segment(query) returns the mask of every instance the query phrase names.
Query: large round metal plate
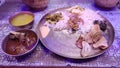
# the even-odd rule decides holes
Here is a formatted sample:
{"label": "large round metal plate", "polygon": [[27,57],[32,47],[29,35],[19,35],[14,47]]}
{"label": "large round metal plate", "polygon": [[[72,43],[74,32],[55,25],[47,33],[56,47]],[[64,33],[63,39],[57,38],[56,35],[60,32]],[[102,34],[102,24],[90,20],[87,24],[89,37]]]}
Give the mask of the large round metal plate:
{"label": "large round metal plate", "polygon": [[81,48],[80,50],[75,44],[75,42],[78,38],[80,36],[76,34],[70,35],[68,34],[64,31],[55,31],[51,29],[50,30],[47,36],[45,37],[44,37],[41,35],[43,31],[42,32],[41,27],[43,27],[43,25],[45,22],[45,16],[49,14],[54,13],[57,11],[61,11],[67,8],[59,8],[61,9],[57,9],[52,11],[48,13],[44,16],[43,16],[38,25],[36,30],[37,30],[38,35],[40,39],[44,46],[50,50],[51,51],[61,56],[69,58],[78,59],[85,59],[95,57],[102,54],[112,45],[114,38],[114,31],[113,27],[109,21],[101,15],[99,14],[101,16],[107,21],[108,21],[107,24],[107,31],[105,32],[105,36],[107,39],[109,47],[107,49],[98,51],[99,50],[94,50],[92,54],[90,56],[86,57],[82,57],[80,56],[80,52]]}

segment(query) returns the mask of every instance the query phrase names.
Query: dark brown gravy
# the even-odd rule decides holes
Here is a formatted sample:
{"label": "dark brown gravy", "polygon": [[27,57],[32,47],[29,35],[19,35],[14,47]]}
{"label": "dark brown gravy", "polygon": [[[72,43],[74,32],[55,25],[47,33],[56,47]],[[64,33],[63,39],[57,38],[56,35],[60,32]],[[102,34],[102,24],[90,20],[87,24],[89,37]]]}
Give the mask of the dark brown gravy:
{"label": "dark brown gravy", "polygon": [[29,39],[31,42],[30,41],[28,46],[26,43],[26,41],[23,43],[19,42],[19,40],[18,39],[14,39],[14,40],[10,38],[9,39],[10,34],[6,37],[3,43],[3,50],[7,53],[13,55],[17,55],[22,54],[26,52],[34,47],[37,41],[37,35],[33,32],[29,30],[21,30],[16,32],[21,32],[26,34],[26,35]]}

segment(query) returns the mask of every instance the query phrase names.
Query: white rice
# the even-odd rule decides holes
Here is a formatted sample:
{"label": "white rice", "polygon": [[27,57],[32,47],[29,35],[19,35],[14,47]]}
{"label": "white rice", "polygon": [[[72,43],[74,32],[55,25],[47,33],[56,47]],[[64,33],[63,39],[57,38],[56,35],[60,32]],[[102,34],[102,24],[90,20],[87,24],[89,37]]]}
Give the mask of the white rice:
{"label": "white rice", "polygon": [[[56,30],[62,30],[67,28],[68,27],[67,24],[68,20],[70,19],[66,13],[66,12],[61,11],[60,13],[62,14],[63,19],[57,22],[55,26],[53,28]],[[57,13],[58,13],[58,12],[57,11]]]}
{"label": "white rice", "polygon": [[85,34],[90,31],[90,30],[93,25],[95,20],[102,20],[104,19],[100,17],[102,16],[98,15],[98,12],[92,11],[94,10],[86,9],[82,12],[82,15],[78,16],[84,21],[84,25],[81,25],[80,23],[79,28],[80,29],[79,32]]}
{"label": "white rice", "polygon": [[[88,32],[89,32],[91,28],[94,24],[93,22],[96,20],[103,20],[103,18],[100,18],[102,17],[98,14],[99,13],[89,9],[84,9],[86,10],[80,12],[79,15],[80,13],[79,18],[81,18],[84,22],[84,24],[82,24],[79,22],[78,21],[79,25],[79,28],[78,33],[80,33],[84,35]],[[60,30],[67,29],[69,33],[70,32],[72,32],[68,30],[68,25],[67,25],[69,18],[70,20],[69,15],[71,14],[65,11],[60,11],[55,13],[62,13],[62,15],[63,19],[59,21],[54,25],[55,24],[45,24],[48,26],[54,29],[55,30]],[[47,22],[46,21],[46,23],[47,23]]]}

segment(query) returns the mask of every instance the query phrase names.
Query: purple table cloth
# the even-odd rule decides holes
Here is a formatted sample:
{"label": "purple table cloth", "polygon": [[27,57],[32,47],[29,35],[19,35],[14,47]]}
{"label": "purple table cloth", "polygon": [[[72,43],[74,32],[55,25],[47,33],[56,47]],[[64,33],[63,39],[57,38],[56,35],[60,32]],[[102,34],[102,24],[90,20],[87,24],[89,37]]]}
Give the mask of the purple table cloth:
{"label": "purple table cloth", "polygon": [[75,60],[62,57],[59,56],[53,53],[47,49],[39,42],[38,45],[34,51],[30,54],[26,56],[22,57],[16,57],[18,58],[6,56],[0,49],[0,65],[3,66],[69,66],[92,67],[120,67],[120,23],[120,9],[117,7],[111,10],[104,10],[99,8],[95,6],[93,0],[50,0],[50,1],[47,8],[42,11],[40,11],[30,10],[29,7],[28,7],[21,2],[21,0],[6,0],[6,2],[1,6],[0,7],[0,46],[2,45],[2,41],[7,34],[8,34],[11,29],[12,31],[12,29],[9,23],[9,17],[13,15],[18,12],[25,11],[30,11],[34,13],[35,15],[35,22],[33,30],[35,30],[36,27],[43,15],[44,15],[51,10],[53,10],[59,8],[66,7],[70,6],[79,5],[82,7],[89,8],[96,11],[100,11],[100,15],[101,14],[107,18],[112,24],[115,30],[115,39],[111,47],[103,54],[97,57],[91,59],[81,60]]}

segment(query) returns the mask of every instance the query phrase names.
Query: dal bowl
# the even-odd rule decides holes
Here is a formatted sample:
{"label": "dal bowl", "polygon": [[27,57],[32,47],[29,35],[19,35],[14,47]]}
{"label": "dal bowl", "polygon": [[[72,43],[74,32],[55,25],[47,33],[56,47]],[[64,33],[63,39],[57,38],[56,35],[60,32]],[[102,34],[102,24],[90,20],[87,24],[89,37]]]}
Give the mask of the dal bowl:
{"label": "dal bowl", "polygon": [[20,12],[16,14],[9,18],[9,21],[12,26],[17,30],[22,29],[28,29],[32,28],[34,21],[34,14],[32,12],[26,11],[22,11],[24,12]]}

